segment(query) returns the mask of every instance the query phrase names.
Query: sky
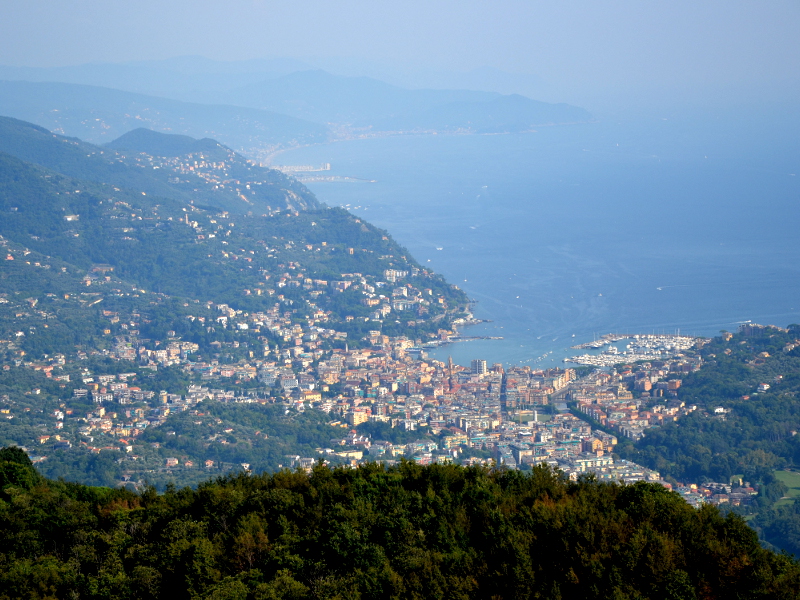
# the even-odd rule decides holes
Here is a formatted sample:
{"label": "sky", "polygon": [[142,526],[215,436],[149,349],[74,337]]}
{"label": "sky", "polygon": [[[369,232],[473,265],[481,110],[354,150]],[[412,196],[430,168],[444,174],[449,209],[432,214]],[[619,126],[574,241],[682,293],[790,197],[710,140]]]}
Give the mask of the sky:
{"label": "sky", "polygon": [[0,64],[11,66],[48,67],[88,63],[156,60],[196,54],[217,60],[230,61],[259,58],[294,57],[352,74],[389,75],[393,70],[413,84],[414,74],[461,71],[490,67],[541,83],[539,90],[551,100],[579,101],[594,96],[617,97],[637,95],[691,100],[738,97],[745,101],[796,101],[800,96],[800,6],[798,0],[742,1],[594,1],[482,0],[323,1],[207,0],[69,0],[0,0]]}

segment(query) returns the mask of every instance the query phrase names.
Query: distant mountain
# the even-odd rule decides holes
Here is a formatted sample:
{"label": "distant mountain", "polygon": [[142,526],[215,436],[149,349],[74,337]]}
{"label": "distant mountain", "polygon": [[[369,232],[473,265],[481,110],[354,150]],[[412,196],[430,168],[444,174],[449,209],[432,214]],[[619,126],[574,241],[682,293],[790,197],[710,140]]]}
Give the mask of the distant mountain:
{"label": "distant mountain", "polygon": [[[278,149],[350,136],[355,132],[447,132],[499,133],[529,130],[537,126],[567,124],[591,120],[591,115],[583,109],[565,104],[550,104],[517,95],[505,95],[494,92],[452,89],[407,89],[367,77],[345,77],[314,69],[285,73],[303,65],[296,62],[240,64],[233,74],[215,73],[222,65],[188,60],[187,64],[120,66],[116,72],[113,65],[89,65],[79,68],[51,71],[0,68],[0,75],[38,78],[47,73],[69,79],[100,81],[141,89],[156,89],[174,97],[180,87],[181,97],[219,104],[185,102],[102,87],[71,83],[0,81],[0,113],[38,124],[63,135],[74,136],[95,143],[106,143],[138,127],[196,138],[212,138],[249,157],[266,159]],[[170,82],[172,69],[182,73],[175,81],[186,79],[185,87]],[[130,71],[131,79],[127,85],[122,74]],[[268,66],[278,69],[275,73],[264,72]],[[188,81],[198,77],[198,88]]]}
{"label": "distant mountain", "polygon": [[99,87],[62,83],[11,81],[0,81],[0,114],[32,122],[63,135],[78,137],[93,143],[106,143],[133,129],[143,126],[153,130],[201,138],[211,137],[238,151],[254,152],[289,146],[323,141],[328,138],[327,127],[288,116],[258,109],[219,105],[189,103]]}
{"label": "distant mountain", "polygon": [[459,90],[408,90],[366,77],[345,77],[333,75],[321,70],[314,70],[294,73],[278,78],[267,80],[231,91],[226,97],[227,101],[245,106],[256,107],[322,123],[347,123],[363,125],[391,116],[422,111],[439,105],[457,101],[480,102],[497,98],[500,94]]}
{"label": "distant mountain", "polygon": [[366,77],[341,77],[317,70],[294,73],[243,87],[231,92],[225,97],[228,102],[265,109],[320,123],[331,123],[371,128],[375,131],[417,130],[468,131],[479,133],[499,133],[530,130],[534,126],[563,124],[590,121],[591,115],[587,110],[566,104],[553,104],[532,100],[523,96],[464,90],[408,90]]}
{"label": "distant mountain", "polygon": [[252,164],[229,148],[211,139],[196,140],[186,136],[159,133],[140,128],[122,136],[106,148],[54,134],[41,127],[12,118],[0,117],[0,150],[26,161],[38,164],[66,175],[98,183],[104,183],[185,202],[191,202],[239,213],[250,211],[261,213],[285,209],[315,209],[320,206],[313,194],[299,182],[277,171]]}
{"label": "distant mountain", "polygon": [[92,63],[72,66],[41,68],[37,67],[12,67],[0,65],[0,80],[40,82],[58,82],[102,87],[189,102],[215,103],[219,101],[219,94],[254,82],[283,76],[293,72],[313,69],[309,63],[293,59],[285,59],[229,61],[218,61],[198,56],[185,56],[161,60],[139,61],[120,63]]}
{"label": "distant mountain", "polygon": [[407,89],[474,90],[507,94],[518,93],[534,99],[547,86],[539,77],[521,73],[511,73],[485,66],[467,71],[428,70],[391,65],[378,61],[353,60],[327,56],[306,60],[284,58],[219,61],[199,56],[183,56],[166,59],[117,63],[95,63],[58,67],[12,67],[0,65],[0,80],[17,80],[37,82],[57,82],[97,86],[190,102],[213,103],[226,102],[224,95],[234,90],[295,73],[319,69],[345,77],[364,76]]}

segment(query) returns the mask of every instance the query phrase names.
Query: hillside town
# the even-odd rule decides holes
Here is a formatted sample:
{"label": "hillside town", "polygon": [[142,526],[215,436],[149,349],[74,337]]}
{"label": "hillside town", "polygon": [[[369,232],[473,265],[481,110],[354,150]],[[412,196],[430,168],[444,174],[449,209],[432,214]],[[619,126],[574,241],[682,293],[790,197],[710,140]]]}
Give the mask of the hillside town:
{"label": "hillside town", "polygon": [[576,410],[603,426],[613,429],[623,436],[636,440],[644,437],[646,429],[663,424],[668,421],[677,421],[679,417],[697,409],[693,404],[688,406],[679,397],[682,376],[700,369],[702,364],[701,357],[683,357],[673,359],[620,365],[614,369],[593,371],[570,389],[569,398],[575,405]]}

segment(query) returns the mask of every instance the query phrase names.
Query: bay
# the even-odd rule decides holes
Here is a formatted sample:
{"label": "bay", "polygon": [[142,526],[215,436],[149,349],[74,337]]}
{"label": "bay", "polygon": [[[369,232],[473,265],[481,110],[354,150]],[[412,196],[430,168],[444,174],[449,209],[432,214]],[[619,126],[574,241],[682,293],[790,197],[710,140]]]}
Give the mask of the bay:
{"label": "bay", "polygon": [[784,326],[800,320],[800,180],[798,117],[789,111],[752,111],[726,114],[692,112],[638,116],[604,116],[589,124],[539,128],[536,132],[504,135],[407,135],[336,142],[286,151],[272,162],[286,165],[332,163],[330,174],[375,181],[313,182],[307,185],[328,205],[344,206],[388,231],[418,259],[464,289],[476,301],[474,315],[490,322],[468,328],[467,336],[503,336],[504,340],[480,340],[448,346],[431,354],[443,360],[449,355],[461,365],[476,357],[505,364],[560,365],[563,357],[577,353],[568,347],[605,333],[682,333],[711,336],[747,320]]}

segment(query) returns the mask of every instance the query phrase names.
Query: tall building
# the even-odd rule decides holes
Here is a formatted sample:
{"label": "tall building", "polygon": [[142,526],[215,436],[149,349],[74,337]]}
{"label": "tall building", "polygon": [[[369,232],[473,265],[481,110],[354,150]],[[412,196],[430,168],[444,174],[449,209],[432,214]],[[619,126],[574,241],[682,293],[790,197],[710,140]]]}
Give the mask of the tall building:
{"label": "tall building", "polygon": [[453,363],[452,356],[448,356],[448,391],[453,391],[453,367],[454,367]]}
{"label": "tall building", "polygon": [[482,375],[487,373],[487,364],[486,360],[475,359],[471,361],[471,373],[473,374]]}

